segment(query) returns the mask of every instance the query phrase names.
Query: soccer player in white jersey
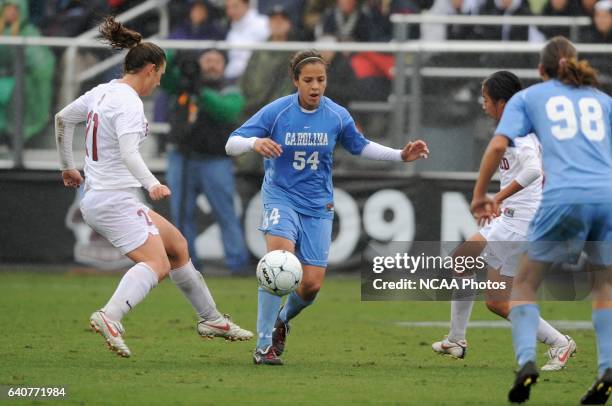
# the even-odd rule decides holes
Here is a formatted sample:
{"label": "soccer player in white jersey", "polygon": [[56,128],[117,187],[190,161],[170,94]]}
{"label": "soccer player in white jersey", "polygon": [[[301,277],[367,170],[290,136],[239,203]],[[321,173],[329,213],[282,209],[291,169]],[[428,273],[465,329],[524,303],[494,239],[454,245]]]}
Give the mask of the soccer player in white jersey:
{"label": "soccer player in white jersey", "polygon": [[[500,191],[493,197],[500,210],[497,217],[484,219],[483,228],[455,251],[453,255],[475,257],[483,253],[488,265],[487,279],[493,281],[504,282],[508,289],[501,291],[489,291],[485,293],[487,307],[493,312],[504,318],[508,318],[509,308],[510,288],[518,267],[520,257],[527,249],[526,243],[528,226],[538,208],[541,198],[543,181],[540,145],[534,133],[529,136],[515,139],[512,147],[507,149],[499,166],[500,180]],[[455,292],[451,304],[451,326],[448,336],[432,345],[433,350],[440,354],[447,354],[455,358],[464,358],[467,349],[466,332],[476,294],[475,290],[469,289]],[[482,82],[483,111],[497,122],[501,118],[505,105],[512,96],[522,89],[521,81],[512,73],[507,71],[497,71]],[[562,334],[540,317],[538,327],[538,340],[550,347],[547,353],[550,361],[541,369],[551,371],[563,369],[569,358],[576,350],[576,345],[573,339]],[[460,276],[468,278],[475,278],[471,272]]]}
{"label": "soccer player in white jersey", "polygon": [[[135,263],[124,275],[113,295],[105,306],[91,315],[90,322],[92,328],[103,336],[111,350],[124,357],[132,355],[123,339],[124,331],[121,322],[123,316],[145,298],[149,291],[168,275],[191,303],[199,317],[197,328],[200,335],[205,338],[220,337],[230,340],[249,340],[253,334],[232,322],[227,315],[220,314],[202,276],[194,267],[189,257],[185,238],[171,223],[138,200],[138,189],[143,186],[149,193],[150,199],[157,200],[170,196],[170,189],[159,182],[146,166],[139,152],[139,146],[147,137],[147,122],[140,97],[150,95],[158,85],[165,70],[166,62],[164,51],[152,42],[142,42],[141,34],[127,29],[112,17],[108,17],[100,29],[102,35],[114,49],[129,49],[124,61],[124,75],[121,79],[97,86],[67,106],[56,115],[56,140],[61,162],[62,178],[66,187],[76,188],[84,183],[84,196],[81,203],[81,210],[85,221]],[[85,181],[74,165],[72,145],[75,124],[86,121],[86,134]]]}

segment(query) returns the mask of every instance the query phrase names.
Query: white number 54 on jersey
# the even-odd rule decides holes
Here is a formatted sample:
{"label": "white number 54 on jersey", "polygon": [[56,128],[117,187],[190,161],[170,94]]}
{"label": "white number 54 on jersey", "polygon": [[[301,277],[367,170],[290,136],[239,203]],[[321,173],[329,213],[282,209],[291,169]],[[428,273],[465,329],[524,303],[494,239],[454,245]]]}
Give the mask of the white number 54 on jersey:
{"label": "white number 54 on jersey", "polygon": [[553,135],[560,140],[570,139],[576,136],[578,129],[578,120],[580,120],[580,129],[586,138],[592,141],[602,141],[605,136],[605,127],[603,119],[603,110],[601,105],[597,99],[590,97],[586,97],[579,99],[578,103],[579,111],[579,117],[577,117],[572,101],[567,96],[554,96],[549,99],[546,104],[546,110],[548,118],[553,122],[564,121],[558,125],[554,125],[550,128]]}
{"label": "white number 54 on jersey", "polygon": [[320,162],[318,158],[319,152],[315,150],[307,159],[306,157],[307,151],[295,151],[294,155],[293,168],[297,170],[302,170],[307,166],[305,165],[310,165],[310,170],[317,170]]}

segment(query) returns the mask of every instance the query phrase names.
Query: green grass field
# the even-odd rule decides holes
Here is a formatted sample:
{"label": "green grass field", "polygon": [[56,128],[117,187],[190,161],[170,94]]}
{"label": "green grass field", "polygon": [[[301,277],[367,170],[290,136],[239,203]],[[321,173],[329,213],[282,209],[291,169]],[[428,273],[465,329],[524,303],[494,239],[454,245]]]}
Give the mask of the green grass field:
{"label": "green grass field", "polygon": [[[164,281],[124,321],[127,342],[133,353],[133,358],[121,359],[109,352],[100,337],[88,330],[88,318],[91,312],[105,303],[117,284],[120,276],[69,275],[38,273],[0,273],[0,385],[68,386],[68,403],[93,404],[291,404],[296,405],[317,403],[330,404],[502,405],[513,376],[514,362],[509,329],[472,329],[467,333],[470,345],[467,360],[459,361],[435,355],[429,345],[447,332],[445,328],[408,328],[395,324],[400,321],[448,320],[449,303],[401,302],[361,302],[358,278],[329,278],[315,305],[294,320],[283,367],[254,366],[250,357],[255,342],[241,343],[201,340],[195,330],[195,317],[189,304],[169,281]],[[596,353],[593,330],[568,331],[578,343],[579,352],[564,371],[544,374],[532,393],[531,405],[574,405],[595,377]],[[256,279],[209,278],[208,282],[221,310],[230,314],[243,327],[255,330],[256,310]],[[590,304],[585,302],[543,303],[542,314],[552,320],[590,320]],[[472,320],[496,320],[481,303],[476,303]],[[540,364],[544,361],[545,347],[540,347]]]}

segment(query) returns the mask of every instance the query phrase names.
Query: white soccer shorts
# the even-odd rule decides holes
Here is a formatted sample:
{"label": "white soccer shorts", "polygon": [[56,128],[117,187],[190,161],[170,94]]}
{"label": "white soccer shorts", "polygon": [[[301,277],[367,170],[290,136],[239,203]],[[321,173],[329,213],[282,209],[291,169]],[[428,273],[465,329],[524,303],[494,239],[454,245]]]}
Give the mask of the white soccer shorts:
{"label": "white soccer shorts", "polygon": [[486,239],[488,243],[482,254],[488,265],[494,269],[498,269],[501,275],[512,277],[516,275],[520,261],[521,256],[526,252],[528,246],[527,237],[511,230],[505,223],[506,219],[502,217],[498,217],[478,232]]}
{"label": "white soccer shorts", "polygon": [[108,239],[111,244],[120,250],[122,254],[126,254],[143,245],[148,238],[149,234],[159,235],[159,231],[149,216],[149,208],[138,199],[138,189],[133,189],[109,190],[90,190],[86,192],[80,204],[81,212],[86,223],[98,233]]}

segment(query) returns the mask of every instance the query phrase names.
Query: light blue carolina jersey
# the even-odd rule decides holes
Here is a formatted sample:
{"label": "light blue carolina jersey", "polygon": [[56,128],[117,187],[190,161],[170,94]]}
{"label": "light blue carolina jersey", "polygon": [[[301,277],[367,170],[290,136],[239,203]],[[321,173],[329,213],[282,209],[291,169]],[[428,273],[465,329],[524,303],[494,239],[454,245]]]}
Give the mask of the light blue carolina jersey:
{"label": "light blue carolina jersey", "polygon": [[542,205],[563,204],[601,203],[612,202],[612,139],[611,135],[612,103],[610,96],[591,87],[572,87],[552,79],[525,89],[513,96],[506,106],[501,120],[495,132],[511,139],[534,132],[542,144],[544,174],[545,178]]}
{"label": "light blue carolina jersey", "polygon": [[262,187],[263,204],[286,204],[298,212],[315,217],[333,218],[333,186],[332,182],[333,152],[337,142],[354,155],[360,154],[369,141],[357,130],[354,120],[347,110],[326,97],[322,97],[319,107],[313,111],[304,110],[299,105],[297,93],[281,98],[265,106],[230,135],[233,136],[270,138],[282,146],[283,153],[277,158],[264,160],[265,175]]}

